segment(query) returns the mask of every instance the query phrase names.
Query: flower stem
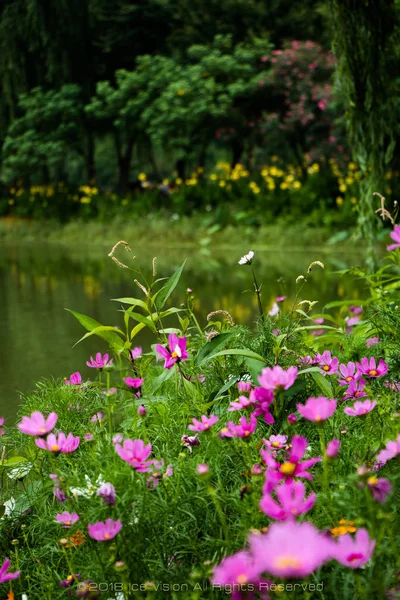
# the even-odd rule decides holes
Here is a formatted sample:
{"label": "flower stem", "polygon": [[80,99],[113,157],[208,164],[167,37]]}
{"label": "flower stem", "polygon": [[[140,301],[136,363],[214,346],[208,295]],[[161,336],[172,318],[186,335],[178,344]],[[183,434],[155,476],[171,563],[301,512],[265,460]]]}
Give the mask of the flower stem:
{"label": "flower stem", "polygon": [[253,275],[255,290],[255,292],[257,296],[259,310],[261,319],[264,323],[264,315],[261,300],[261,292],[259,287],[257,281],[253,267],[254,266],[251,266],[251,270]]}
{"label": "flower stem", "polygon": [[323,466],[323,490],[325,493],[328,489],[329,477],[329,471],[328,458],[326,455],[326,450],[324,430],[324,425],[320,424],[318,428],[319,432],[320,442],[321,453]]}

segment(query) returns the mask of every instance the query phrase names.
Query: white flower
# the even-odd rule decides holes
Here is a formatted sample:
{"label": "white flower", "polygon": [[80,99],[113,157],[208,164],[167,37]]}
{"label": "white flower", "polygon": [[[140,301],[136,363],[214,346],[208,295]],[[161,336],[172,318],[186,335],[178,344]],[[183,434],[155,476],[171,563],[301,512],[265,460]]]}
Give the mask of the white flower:
{"label": "white flower", "polygon": [[278,314],[280,311],[278,304],[275,302],[274,302],[271,309],[268,314],[272,317],[278,315]]}
{"label": "white flower", "polygon": [[93,484],[88,476],[89,475],[85,475],[86,487],[81,487],[75,488],[71,487],[70,490],[73,496],[81,496],[86,498],[90,498],[97,490],[103,483],[105,483],[101,475],[97,479],[95,483]]}
{"label": "white flower", "polygon": [[254,256],[254,251],[250,250],[247,254],[240,258],[240,259],[238,262],[239,265],[242,265],[251,264],[253,260]]}

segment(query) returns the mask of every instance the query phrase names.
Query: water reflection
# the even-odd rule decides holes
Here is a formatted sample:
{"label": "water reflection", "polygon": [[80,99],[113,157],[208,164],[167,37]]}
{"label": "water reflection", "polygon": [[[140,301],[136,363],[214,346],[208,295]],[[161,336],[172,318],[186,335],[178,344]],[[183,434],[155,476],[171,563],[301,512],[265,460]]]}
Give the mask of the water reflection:
{"label": "water reflection", "polygon": [[[140,297],[141,293],[133,282],[135,274],[117,267],[107,256],[108,248],[71,248],[49,245],[9,245],[0,248],[0,328],[1,334],[0,357],[0,416],[12,417],[15,413],[20,394],[28,392],[39,377],[63,377],[78,369],[89,377],[85,363],[90,353],[106,349],[105,343],[91,338],[72,349],[75,342],[81,337],[84,330],[64,308],[70,308],[89,315],[104,324],[115,325],[122,324],[117,303],[110,302],[110,298],[129,296]],[[181,281],[174,294],[175,306],[184,301],[187,287],[191,288],[196,296],[195,305],[200,323],[205,325],[207,313],[220,309],[229,310],[235,322],[251,325],[257,313],[257,302],[252,290],[251,274],[248,268],[236,266],[238,258],[249,249],[238,246],[238,251],[219,251],[209,255],[185,249],[135,249],[137,258],[133,264],[140,267],[145,275],[150,275],[153,256],[158,256],[158,276],[169,276],[187,255],[187,264]],[[300,299],[319,300],[319,306],[332,299],[347,297],[358,298],[363,291],[349,278],[341,278],[333,272],[357,262],[354,257],[337,253],[327,256],[310,251],[292,252],[257,252],[255,265],[259,279],[263,284],[263,304],[268,311],[277,295],[295,296],[295,280],[313,260],[320,259],[326,263],[324,273],[316,267]],[[144,331],[138,341],[145,345],[154,340]]]}

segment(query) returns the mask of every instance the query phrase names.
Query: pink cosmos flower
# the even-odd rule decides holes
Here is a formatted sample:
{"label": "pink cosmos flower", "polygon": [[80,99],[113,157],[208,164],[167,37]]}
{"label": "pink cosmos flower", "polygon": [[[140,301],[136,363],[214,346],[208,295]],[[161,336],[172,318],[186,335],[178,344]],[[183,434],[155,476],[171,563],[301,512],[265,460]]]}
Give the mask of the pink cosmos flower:
{"label": "pink cosmos flower", "polygon": [[277,503],[270,493],[263,495],[260,501],[260,509],[269,517],[276,520],[283,521],[296,518],[296,516],[306,513],[314,506],[316,499],[316,494],[312,493],[306,499],[305,494],[305,486],[301,481],[278,485],[275,490],[279,503]]}
{"label": "pink cosmos flower", "polygon": [[232,586],[232,600],[239,600],[244,597],[241,592],[246,593],[246,586],[250,584],[254,585],[259,583],[259,573],[254,564],[254,560],[248,552],[242,550],[231,556],[225,558],[214,570],[212,578],[212,583],[216,586]]}
{"label": "pink cosmos flower", "polygon": [[391,233],[390,231],[390,236],[395,243],[387,246],[387,250],[390,251],[394,250],[400,247],[400,226],[398,225],[394,225],[394,229]]}
{"label": "pink cosmos flower", "polygon": [[367,479],[367,486],[371,491],[375,500],[380,503],[384,503],[386,501],[387,497],[390,493],[392,486],[390,481],[385,478],[379,478],[372,476]]}
{"label": "pink cosmos flower", "polygon": [[397,381],[395,380],[391,382],[387,381],[384,384],[385,387],[387,387],[393,391],[400,392],[400,383]]}
{"label": "pink cosmos flower", "polygon": [[94,439],[94,435],[91,433],[85,433],[84,436],[83,435],[85,441],[88,442],[92,441]]}
{"label": "pink cosmos flower", "polygon": [[91,417],[90,422],[94,422],[92,423],[99,421],[99,422],[102,421],[103,416],[102,412],[98,412]]}
{"label": "pink cosmos flower", "polygon": [[252,413],[248,421],[244,415],[239,420],[239,424],[237,425],[230,420],[225,427],[220,431],[219,436],[222,437],[247,437],[252,434],[256,430],[257,424],[257,418]]}
{"label": "pink cosmos flower", "polygon": [[365,345],[369,348],[370,348],[374,345],[379,343],[379,338],[377,337],[371,337],[366,340]]}
{"label": "pink cosmos flower", "polygon": [[267,390],[275,390],[279,388],[286,390],[293,385],[297,377],[298,371],[297,367],[292,366],[285,370],[277,364],[274,368],[267,367],[262,370],[262,374],[258,378],[260,385]]}
{"label": "pink cosmos flower", "polygon": [[82,378],[80,373],[79,372],[75,372],[71,374],[70,379],[66,379],[65,382],[66,385],[80,385],[82,382]]}
{"label": "pink cosmos flower", "polygon": [[303,365],[304,366],[309,366],[313,364],[314,363],[314,359],[311,356],[307,355],[307,356],[299,358],[298,360],[299,364]]}
{"label": "pink cosmos flower", "polygon": [[232,412],[237,410],[241,410],[245,409],[254,405],[254,400],[245,396],[241,395],[238,399],[239,400],[230,402],[230,406],[227,410],[228,412]]}
{"label": "pink cosmos flower", "polygon": [[2,427],[4,424],[5,419],[4,418],[0,418],[0,435],[4,435],[5,433],[5,431],[3,427]]}
{"label": "pink cosmos flower", "polygon": [[166,348],[160,344],[156,345],[156,352],[161,356],[165,358],[164,367],[166,369],[170,369],[175,363],[179,362],[188,358],[188,354],[186,348],[187,341],[186,337],[179,338],[173,333],[168,336],[168,343],[170,351]]}
{"label": "pink cosmos flower", "polygon": [[272,307],[268,313],[269,316],[273,317],[279,314],[280,311],[279,306],[275,301],[272,306]]}
{"label": "pink cosmos flower", "polygon": [[111,519],[108,519],[104,522],[97,522],[94,524],[89,524],[88,527],[89,536],[94,539],[98,541],[108,541],[114,538],[118,534],[122,527],[122,524],[120,520],[115,521]]}
{"label": "pink cosmos flower", "polygon": [[152,452],[152,448],[151,444],[145,445],[143,441],[139,439],[136,440],[126,439],[121,447],[120,443],[115,444],[115,448],[119,456],[133,468],[139,472],[148,472],[150,467],[154,461],[146,461]]}
{"label": "pink cosmos flower", "polygon": [[369,360],[365,357],[361,359],[361,363],[356,363],[356,365],[359,370],[363,375],[367,375],[371,378],[376,378],[385,375],[388,371],[388,364],[381,358],[377,367],[375,357],[371,357]]}
{"label": "pink cosmos flower", "polygon": [[297,416],[293,413],[292,413],[288,415],[287,419],[290,425],[297,423]]}
{"label": "pink cosmos flower", "polygon": [[280,297],[276,297],[276,302],[278,303],[282,302],[286,300],[287,296],[278,296]]}
{"label": "pink cosmos flower", "polygon": [[366,381],[362,378],[358,380],[352,380],[349,385],[344,396],[343,401],[348,400],[346,399],[352,398],[356,399],[367,396],[367,393],[363,391],[366,385]]}
{"label": "pink cosmos flower", "polygon": [[63,511],[65,512],[56,515],[56,519],[59,523],[63,525],[63,528],[69,528],[80,519],[79,515],[76,513],[70,513],[66,511]]}
{"label": "pink cosmos flower", "polygon": [[56,423],[58,418],[57,414],[53,412],[49,414],[49,415],[46,419],[41,412],[36,411],[31,414],[31,417],[23,416],[21,421],[18,425],[19,430],[24,433],[30,435],[39,436],[43,436],[50,432],[54,427]]}
{"label": "pink cosmos flower", "polygon": [[331,458],[336,458],[339,452],[340,446],[340,441],[337,439],[333,439],[327,444],[325,453],[328,458],[333,459]]}
{"label": "pink cosmos flower", "polygon": [[361,373],[357,370],[356,371],[356,366],[354,362],[349,362],[347,365],[341,364],[339,368],[341,374],[344,379],[338,379],[338,381],[342,386],[350,384],[350,382],[358,379],[361,377]]}
{"label": "pink cosmos flower", "polygon": [[355,402],[354,407],[346,407],[343,412],[351,416],[362,416],[372,411],[375,407],[377,403],[376,401],[371,402],[370,400],[366,400],[362,402]]}
{"label": "pink cosmos flower", "polygon": [[357,315],[361,314],[363,310],[362,306],[359,306],[351,305],[349,308],[351,312],[355,315]]}
{"label": "pink cosmos flower", "polygon": [[199,476],[203,476],[208,474],[209,472],[209,467],[208,465],[204,463],[197,464],[196,471]]}
{"label": "pink cosmos flower", "polygon": [[192,431],[198,431],[198,432],[207,430],[213,425],[219,421],[218,417],[214,415],[212,415],[209,417],[205,416],[207,415],[202,415],[201,420],[201,421],[196,420],[198,419],[193,418],[192,420],[192,424],[187,427]]}
{"label": "pink cosmos flower", "polygon": [[129,387],[133,389],[137,389],[141,388],[144,382],[144,379],[140,378],[125,377],[127,378],[123,378],[124,383]]}
{"label": "pink cosmos flower", "polygon": [[320,325],[324,323],[324,318],[320,317],[322,318],[316,318],[313,320],[315,324],[319,324]]}
{"label": "pink cosmos flower", "polygon": [[68,499],[64,490],[57,486],[55,486],[53,490],[54,495],[57,500],[61,503],[63,503]]}
{"label": "pink cosmos flower", "polygon": [[333,547],[333,558],[342,564],[350,568],[359,568],[368,562],[373,553],[375,545],[375,540],[370,540],[367,529],[358,529],[354,540],[349,533],[339,537],[336,543]]}
{"label": "pink cosmos flower", "polygon": [[[267,475],[272,473],[278,482],[284,479],[291,483],[295,477],[298,477],[310,480],[314,478],[307,470],[317,463],[321,461],[320,457],[311,458],[301,462],[301,460],[304,456],[308,443],[307,439],[301,436],[293,436],[290,449],[287,454],[287,460],[282,464],[278,462],[270,451],[261,449],[260,453],[267,467]],[[264,489],[265,493],[271,491],[268,484]]]}
{"label": "pink cosmos flower", "polygon": [[114,435],[112,440],[113,444],[121,443],[123,440],[123,435],[118,433]]}
{"label": "pink cosmos flower", "polygon": [[132,349],[130,353],[132,360],[136,360],[138,358],[142,355],[142,348],[140,347],[136,347]]}
{"label": "pink cosmos flower", "polygon": [[356,324],[360,322],[360,317],[356,316],[354,316],[349,318],[348,318],[346,322],[346,326],[351,327]]}
{"label": "pink cosmos flower", "polygon": [[317,355],[315,360],[320,366],[322,375],[329,375],[337,372],[339,365],[339,359],[335,357],[331,357],[331,351],[326,351],[321,355]]}
{"label": "pink cosmos flower", "polygon": [[300,414],[309,421],[318,422],[324,421],[333,415],[336,409],[337,404],[337,400],[329,400],[328,398],[321,396],[314,398],[312,397],[308,399],[304,405],[297,404],[297,409]]}
{"label": "pink cosmos flower", "polygon": [[143,405],[141,405],[138,407],[137,414],[142,417],[146,415],[147,414],[147,410],[145,406]]}
{"label": "pink cosmos flower", "polygon": [[254,404],[255,408],[253,415],[256,417],[262,415],[266,423],[270,424],[274,424],[274,419],[270,411],[270,406],[274,399],[274,392],[270,389],[266,389],[262,387],[255,387],[250,394],[249,401]]}
{"label": "pink cosmos flower", "polygon": [[92,358],[94,357],[90,357],[90,361],[86,361],[86,365],[91,368],[96,368],[102,370],[103,368],[110,367],[113,362],[113,358],[109,359],[109,355],[107,353],[103,356],[101,353],[97,353],[95,359]]}
{"label": "pink cosmos flower", "polygon": [[7,572],[11,564],[10,558],[6,558],[4,562],[0,568],[0,584],[4,583],[8,581],[17,579],[22,571],[17,571],[13,573]]}
{"label": "pink cosmos flower", "polygon": [[386,445],[385,449],[379,452],[376,458],[377,463],[382,466],[389,460],[400,454],[400,434],[395,441],[389,441]]}
{"label": "pink cosmos flower", "polygon": [[97,496],[103,498],[104,503],[111,506],[111,505],[115,505],[116,501],[116,492],[114,486],[110,483],[104,483],[98,488],[97,492]]}
{"label": "pink cosmos flower", "polygon": [[293,521],[272,524],[265,535],[252,535],[250,539],[250,551],[254,558],[258,573],[266,572],[280,578],[302,578],[308,576],[322,565],[330,560],[332,556],[332,541],[325,537],[312,525],[306,522],[299,524]]}
{"label": "pink cosmos flower", "polygon": [[263,444],[268,448],[273,451],[276,451],[282,448],[284,448],[287,442],[287,436],[278,434],[279,435],[271,435],[269,439],[268,440],[264,438],[263,440]]}
{"label": "pink cosmos flower", "polygon": [[239,392],[243,393],[251,391],[252,385],[251,381],[239,381],[237,385]]}
{"label": "pink cosmos flower", "polygon": [[55,434],[50,433],[45,440],[43,438],[39,438],[35,439],[35,443],[39,448],[50,451],[56,453],[70,453],[75,451],[78,447],[80,443],[80,439],[77,435],[75,438],[71,432],[67,436],[62,432],[60,432],[58,438],[57,438]]}

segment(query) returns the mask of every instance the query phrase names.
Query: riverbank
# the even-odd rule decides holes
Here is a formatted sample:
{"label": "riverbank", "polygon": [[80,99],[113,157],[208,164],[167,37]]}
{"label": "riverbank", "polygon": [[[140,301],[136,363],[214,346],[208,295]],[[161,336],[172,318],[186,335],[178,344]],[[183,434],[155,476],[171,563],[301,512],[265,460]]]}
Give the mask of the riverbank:
{"label": "riverbank", "polygon": [[[354,247],[353,230],[334,231],[330,228],[321,226],[311,227],[299,227],[297,223],[287,222],[281,219],[273,223],[257,227],[249,224],[223,227],[214,223],[203,215],[199,215],[171,220],[159,215],[149,215],[145,218],[140,216],[136,221],[117,218],[109,222],[75,220],[65,224],[52,221],[39,221],[11,218],[0,219],[0,242],[46,242],[73,245],[94,245],[111,246],[119,239],[126,239],[131,245],[161,246],[168,248],[202,248],[206,251],[209,247],[223,249],[235,248],[246,244],[259,249],[283,249],[292,250],[308,248],[325,249],[331,247]],[[360,240],[356,246],[360,248]]]}

